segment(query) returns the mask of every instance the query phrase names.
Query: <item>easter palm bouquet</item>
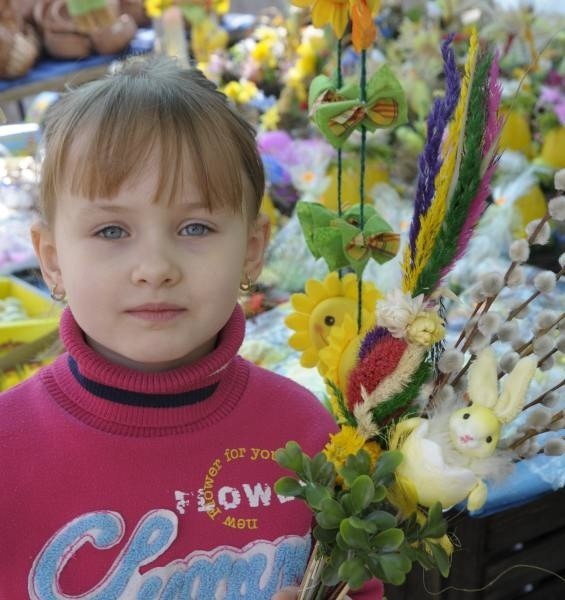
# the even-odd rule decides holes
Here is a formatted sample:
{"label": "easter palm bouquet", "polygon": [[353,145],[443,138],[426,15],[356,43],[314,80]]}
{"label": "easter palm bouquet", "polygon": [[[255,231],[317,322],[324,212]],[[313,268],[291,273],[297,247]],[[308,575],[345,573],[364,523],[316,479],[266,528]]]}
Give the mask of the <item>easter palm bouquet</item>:
{"label": "easter palm bouquet", "polygon": [[[324,280],[309,279],[303,292],[290,298],[294,310],[285,321],[294,332],[289,344],[301,352],[301,365],[317,368],[325,381],[331,408],[340,427],[320,453],[310,458],[294,441],[276,452],[276,461],[294,474],[277,481],[277,493],[302,499],[313,510],[315,547],[301,587],[300,599],[338,599],[375,577],[386,583],[401,585],[414,563],[448,576],[452,546],[443,510],[462,503],[472,512],[486,503],[488,482],[507,476],[516,461],[538,452],[561,454],[565,451],[563,411],[553,406],[563,379],[526,404],[526,397],[534,375],[549,370],[565,344],[558,331],[564,315],[551,310],[540,311],[531,335],[524,337],[517,322],[532,303],[553,291],[564,269],[537,273],[528,292],[523,264],[527,261],[531,245],[548,242],[551,222],[565,219],[565,197],[558,195],[549,202],[546,216],[526,226],[526,237],[511,244],[508,270],[483,274],[473,290],[474,305],[456,340],[446,340],[446,301],[455,297],[444,282],[456,262],[462,257],[487,205],[489,185],[498,160],[498,141],[503,123],[498,112],[500,97],[497,55],[487,47],[480,49],[476,31],[471,34],[463,75],[459,74],[450,37],[442,45],[446,90],[433,104],[427,123],[427,139],[420,159],[413,214],[401,260],[402,285],[385,296],[361,276],[369,260],[385,263],[398,253],[401,239],[373,207],[364,203],[364,151],[367,134],[376,129],[398,125],[406,119],[406,102],[400,84],[386,64],[369,78],[364,68],[365,52],[375,35],[354,10],[376,10],[369,1],[339,4],[353,20],[353,41],[362,58],[359,85],[319,75],[310,85],[309,115],[341,158],[341,148],[355,130],[361,137],[359,204],[341,203],[339,188],[337,213],[315,202],[299,202],[296,209],[309,250],[317,258],[324,258],[331,272]],[[345,33],[335,11],[323,13],[321,0],[314,2],[314,24],[323,25],[325,15],[339,38]],[[565,189],[564,172],[555,176],[556,190]],[[512,425],[512,435],[503,435],[503,427]]]}

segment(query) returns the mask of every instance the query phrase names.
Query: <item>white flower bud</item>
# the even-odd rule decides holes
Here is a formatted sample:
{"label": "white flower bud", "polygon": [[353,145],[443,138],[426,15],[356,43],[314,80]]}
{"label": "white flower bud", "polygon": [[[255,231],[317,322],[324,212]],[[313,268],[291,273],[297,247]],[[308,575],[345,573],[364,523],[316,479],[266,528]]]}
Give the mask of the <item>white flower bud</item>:
{"label": "white flower bud", "polygon": [[564,353],[565,353],[565,334],[561,333],[557,339],[556,344],[557,347],[559,352]]}
{"label": "white flower bud", "polygon": [[505,353],[500,357],[499,365],[502,371],[507,373],[511,372],[519,360],[520,356],[517,352],[513,351],[509,351]]}
{"label": "white flower bud", "polygon": [[554,347],[554,340],[552,336],[548,334],[536,338],[533,342],[533,350],[536,355],[541,358],[550,352]]}
{"label": "white flower bud", "polygon": [[555,289],[556,283],[556,275],[551,271],[544,271],[537,274],[534,279],[534,285],[536,289],[542,293],[549,293]]}
{"label": "white flower bud", "polygon": [[480,279],[481,288],[484,294],[489,297],[496,296],[504,286],[504,280],[503,275],[497,272],[489,272],[491,273],[486,273],[481,276]]}
{"label": "white flower bud", "polygon": [[438,402],[438,404],[443,403],[449,402],[453,400],[455,396],[455,392],[453,387],[451,385],[447,384],[439,391],[436,397]]}
{"label": "white flower bud", "polygon": [[554,186],[557,191],[565,191],[565,169],[560,169],[555,173],[554,178]]}
{"label": "white flower bud", "polygon": [[555,363],[555,360],[553,355],[551,356],[550,356],[541,363],[538,367],[542,372],[548,371],[552,369]]}
{"label": "white flower bud", "polygon": [[556,221],[561,221],[565,220],[565,195],[561,195],[551,199],[548,204],[548,211],[552,218]]}
{"label": "white flower bud", "polygon": [[460,369],[463,365],[464,359],[463,353],[459,350],[455,348],[449,348],[444,351],[438,362],[438,369],[443,373],[451,373],[455,371]]}
{"label": "white flower bud", "polygon": [[517,336],[511,341],[511,345],[512,349],[517,351],[523,347],[524,346],[528,344],[529,340],[521,336]]}
{"label": "white flower bud", "polygon": [[537,406],[528,413],[526,421],[526,426],[533,429],[537,431],[541,431],[546,429],[550,422],[552,418],[552,410],[544,406]]}
{"label": "white flower bud", "polygon": [[498,330],[498,334],[500,341],[505,342],[512,342],[516,337],[519,333],[519,327],[518,322],[513,320],[509,321],[506,321],[500,325]]}
{"label": "white flower bud", "polygon": [[512,261],[520,263],[526,262],[530,255],[530,249],[529,245],[525,239],[514,240],[510,246],[509,251],[509,255]]}
{"label": "white flower bud", "polygon": [[554,324],[558,316],[556,312],[549,309],[542,310],[535,318],[534,323],[535,330],[541,330],[546,329]]}
{"label": "white flower bud", "polygon": [[560,456],[565,454],[565,440],[561,438],[556,438],[549,439],[545,442],[543,450],[546,455],[551,456]]}
{"label": "white flower bud", "polygon": [[471,352],[475,354],[479,353],[483,349],[489,344],[490,338],[479,332],[476,332],[471,342],[470,347]]}
{"label": "white flower bud", "polygon": [[486,296],[480,284],[476,284],[470,288],[470,297],[471,301],[478,304],[484,300]]}
{"label": "white flower bud", "polygon": [[515,267],[510,273],[507,279],[507,287],[516,287],[523,284],[525,280],[525,274],[524,270],[520,267]]}
{"label": "white flower bud", "polygon": [[554,408],[559,405],[559,400],[558,395],[554,392],[550,392],[544,396],[542,400],[542,404],[550,408]]}
{"label": "white flower bud", "polygon": [[501,318],[499,314],[492,312],[488,312],[480,317],[478,323],[478,330],[486,336],[491,336],[497,333],[501,323]]}
{"label": "white flower bud", "polygon": [[547,221],[544,223],[540,230],[533,239],[530,240],[534,232],[542,219],[537,219],[532,221],[527,224],[525,229],[528,239],[531,244],[536,244],[543,245],[547,244],[550,238],[551,234],[551,229]]}

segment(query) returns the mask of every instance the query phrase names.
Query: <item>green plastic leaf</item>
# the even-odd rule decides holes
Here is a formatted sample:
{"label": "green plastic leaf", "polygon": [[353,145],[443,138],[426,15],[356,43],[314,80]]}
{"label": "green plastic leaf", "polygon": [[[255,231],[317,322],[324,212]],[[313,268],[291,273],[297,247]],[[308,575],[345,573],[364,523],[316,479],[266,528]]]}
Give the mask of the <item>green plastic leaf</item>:
{"label": "green plastic leaf", "polygon": [[372,477],[375,483],[379,483],[393,475],[396,469],[401,463],[403,459],[402,452],[394,450],[396,451],[386,451],[381,454],[378,459]]}
{"label": "green plastic leaf", "polygon": [[282,496],[300,497],[304,498],[305,495],[304,488],[297,479],[290,477],[283,477],[278,480],[275,484],[275,489],[276,493]]}
{"label": "green plastic leaf", "polygon": [[346,515],[340,503],[332,498],[327,498],[321,501],[321,511],[316,516],[316,520],[318,524],[326,529],[334,529],[338,528],[341,522],[346,516]]}
{"label": "green plastic leaf", "polygon": [[301,472],[303,464],[303,453],[300,446],[294,441],[289,441],[284,448],[278,449],[275,453],[275,461],[281,466],[297,473]]}
{"label": "green plastic leaf", "polygon": [[341,535],[346,544],[352,548],[359,549],[369,549],[369,536],[366,531],[355,526],[349,518],[341,521],[339,529]]}
{"label": "green plastic leaf", "polygon": [[312,483],[307,483],[305,490],[305,496],[308,503],[310,507],[316,510],[320,510],[322,501],[328,498],[331,498],[331,493],[329,489],[325,486]]}
{"label": "green plastic leaf", "polygon": [[343,562],[339,569],[339,577],[343,580],[347,582],[351,589],[355,590],[359,588],[367,581],[371,578],[371,575],[359,558],[352,558]]}
{"label": "green plastic leaf", "polygon": [[393,528],[381,532],[374,538],[374,545],[384,551],[394,551],[400,547],[404,540],[404,534],[401,529]]}
{"label": "green plastic leaf", "polygon": [[353,510],[354,510],[354,514],[360,513],[372,503],[375,493],[375,486],[371,478],[367,475],[361,475],[356,478],[351,487],[351,491],[350,491]]}
{"label": "green plastic leaf", "polygon": [[432,543],[428,543],[428,547],[429,547],[433,556],[437,567],[443,577],[447,577],[449,574],[450,566],[450,562],[449,557],[445,550],[438,544]]}

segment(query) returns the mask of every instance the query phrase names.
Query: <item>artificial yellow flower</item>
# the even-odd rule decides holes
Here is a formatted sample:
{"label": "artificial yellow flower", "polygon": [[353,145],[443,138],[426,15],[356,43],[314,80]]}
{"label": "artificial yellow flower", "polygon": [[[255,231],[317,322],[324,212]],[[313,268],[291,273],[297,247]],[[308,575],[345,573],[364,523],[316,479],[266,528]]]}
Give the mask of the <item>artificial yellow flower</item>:
{"label": "artificial yellow flower", "polygon": [[277,129],[280,121],[280,115],[278,107],[275,103],[271,108],[270,108],[262,115],[261,119],[261,123],[263,130],[268,131],[273,131]]}
{"label": "artificial yellow flower", "polygon": [[406,327],[406,338],[409,342],[425,346],[431,346],[441,340],[445,334],[445,329],[443,321],[437,313],[433,311],[421,311],[416,316]]}
{"label": "artificial yellow flower", "polygon": [[231,100],[238,104],[246,104],[256,96],[258,92],[258,88],[253,82],[246,80],[239,81],[232,81],[224,86],[223,91]]}
{"label": "artificial yellow flower", "polygon": [[292,0],[292,4],[299,7],[312,9],[312,21],[315,27],[322,27],[330,23],[337,38],[342,38],[349,20],[349,4],[350,0]]}
{"label": "artificial yellow flower", "polygon": [[380,6],[380,0],[371,2],[368,0],[352,0],[351,8],[352,30],[352,42],[355,49],[358,53],[371,47],[375,40],[377,32],[373,17],[373,10],[376,12]]}
{"label": "artificial yellow flower", "polygon": [[380,446],[375,441],[367,442],[363,436],[359,434],[355,427],[348,425],[344,425],[337,434],[330,434],[330,442],[327,443],[323,451],[328,461],[332,463],[337,471],[341,470],[349,456],[357,454],[363,448],[369,455],[371,459],[371,464],[373,469],[381,452]]}
{"label": "artificial yellow flower", "polygon": [[277,64],[277,60],[273,52],[273,40],[266,38],[256,43],[250,54],[257,62],[270,68],[275,68]]}

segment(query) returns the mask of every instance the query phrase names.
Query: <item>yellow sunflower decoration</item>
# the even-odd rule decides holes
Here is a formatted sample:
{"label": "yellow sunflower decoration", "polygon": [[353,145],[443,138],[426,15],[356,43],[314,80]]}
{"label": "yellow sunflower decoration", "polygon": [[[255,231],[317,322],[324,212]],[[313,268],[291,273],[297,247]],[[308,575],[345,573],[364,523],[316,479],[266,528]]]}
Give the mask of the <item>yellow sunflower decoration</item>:
{"label": "yellow sunflower decoration", "polygon": [[[292,294],[291,303],[294,310],[285,320],[286,325],[294,331],[289,340],[289,345],[302,353],[300,359],[301,365],[309,368],[317,366],[320,359],[320,351],[328,345],[333,328],[343,324],[346,314],[357,323],[358,297],[358,283],[356,275],[351,273],[340,279],[337,272],[330,272],[323,281],[311,279],[306,282],[304,293]],[[376,302],[382,295],[371,282],[362,282],[362,308],[361,323],[367,323],[374,320]]]}

